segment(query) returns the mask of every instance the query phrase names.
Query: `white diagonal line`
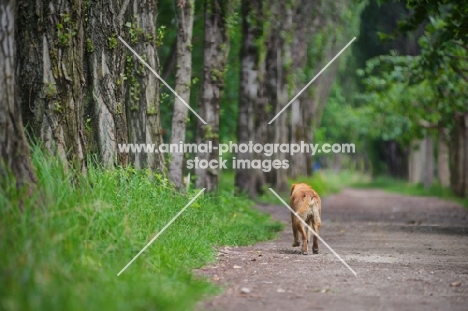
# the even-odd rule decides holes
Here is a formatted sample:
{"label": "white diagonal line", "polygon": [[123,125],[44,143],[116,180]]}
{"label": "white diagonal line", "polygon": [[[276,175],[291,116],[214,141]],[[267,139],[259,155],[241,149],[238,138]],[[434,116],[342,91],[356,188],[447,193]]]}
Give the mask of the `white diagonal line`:
{"label": "white diagonal line", "polygon": [[175,96],[185,104],[187,108],[197,116],[202,123],[206,125],[207,123],[185,102],[185,100],[180,97],[175,91],[175,90],[170,87],[155,70],[144,61],[123,39],[119,36],[118,35],[119,40],[140,60],[160,81],[171,91],[172,91]]}
{"label": "white diagonal line", "polygon": [[315,236],[336,256],[356,277],[357,273],[339,256],[322,238],[304,221],[287,203],[271,188],[268,189],[287,207],[308,229],[312,231]]}
{"label": "white diagonal line", "polygon": [[189,203],[172,219],[166,225],[151,241],[132,259],[117,275],[118,277],[122,273],[143,253],[158,237],[185,211],[186,207],[187,208],[196,200],[198,196],[202,194],[205,190],[207,188],[203,188],[195,197],[191,199]]}
{"label": "white diagonal line", "polygon": [[284,112],[303,92],[328,68],[328,66],[346,50],[356,38],[355,36],[331,61],[328,62],[328,63],[312,80],[297,93],[295,97],[290,100],[289,103],[267,124],[271,124],[275,119],[279,117],[280,114]]}

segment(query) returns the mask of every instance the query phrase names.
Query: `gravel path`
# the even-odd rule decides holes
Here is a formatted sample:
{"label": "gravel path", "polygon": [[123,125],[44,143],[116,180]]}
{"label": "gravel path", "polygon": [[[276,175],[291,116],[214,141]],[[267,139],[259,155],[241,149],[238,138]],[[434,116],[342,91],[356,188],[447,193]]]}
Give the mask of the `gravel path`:
{"label": "gravel path", "polygon": [[210,298],[199,305],[198,310],[418,310],[468,310],[468,210],[454,203],[434,198],[411,197],[374,190],[346,189],[339,194],[330,196],[322,201],[322,224],[320,235],[357,273],[357,278],[319,241],[320,255],[300,255],[299,249],[291,246],[293,240],[289,212],[285,206],[258,206],[287,225],[276,240],[257,244],[249,247],[227,247],[219,249],[218,261],[197,271],[225,288],[222,295]]}

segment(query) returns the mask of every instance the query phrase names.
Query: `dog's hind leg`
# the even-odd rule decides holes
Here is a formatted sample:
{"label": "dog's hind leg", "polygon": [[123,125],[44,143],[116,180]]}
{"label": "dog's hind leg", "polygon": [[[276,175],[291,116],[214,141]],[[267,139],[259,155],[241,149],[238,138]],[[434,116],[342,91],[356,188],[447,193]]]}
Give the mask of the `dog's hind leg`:
{"label": "dog's hind leg", "polygon": [[297,222],[297,228],[302,237],[302,253],[303,255],[307,255],[308,253],[308,237],[304,227],[302,223],[298,219]]}
{"label": "dog's hind leg", "polygon": [[297,223],[298,221],[294,215],[294,214],[291,213],[292,225],[293,234],[294,238],[294,241],[292,245],[294,247],[296,247],[300,245],[299,238],[299,232],[297,227]]}
{"label": "dog's hind leg", "polygon": [[[314,255],[319,253],[318,240],[317,234],[316,236],[314,233],[313,240],[313,247],[312,247]],[[314,227],[314,231],[318,234],[319,229],[319,225],[315,224],[314,223],[313,229]]]}
{"label": "dog's hind leg", "polygon": [[307,233],[301,221],[295,217],[294,216],[293,222],[293,226],[297,227],[296,228],[295,235],[296,235],[297,233],[297,237],[295,236],[294,238],[295,240],[293,246],[299,243],[299,233],[301,234],[302,238],[302,253],[303,255],[307,255],[307,243],[308,245],[307,237]]}
{"label": "dog's hind leg", "polygon": [[307,238],[308,236],[308,241],[310,244],[311,239],[310,239],[313,233],[313,231],[309,229],[309,227],[315,230],[313,226],[313,219],[309,218],[307,222],[308,226],[307,228],[306,226]]}
{"label": "dog's hind leg", "polygon": [[317,235],[314,234],[313,241],[313,247],[312,247],[314,255],[319,253],[318,240],[317,234],[318,235],[319,233],[319,229],[321,225],[321,220],[320,215],[316,209],[316,211],[314,214],[313,227],[312,227]]}

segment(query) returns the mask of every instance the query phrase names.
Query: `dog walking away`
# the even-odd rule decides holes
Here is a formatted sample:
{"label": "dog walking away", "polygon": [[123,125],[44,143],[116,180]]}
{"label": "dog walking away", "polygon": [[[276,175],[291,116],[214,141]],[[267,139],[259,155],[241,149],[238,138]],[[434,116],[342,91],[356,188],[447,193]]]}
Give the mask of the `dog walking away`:
{"label": "dog walking away", "polygon": [[[293,184],[290,197],[290,206],[318,235],[319,229],[321,225],[321,200],[318,194],[308,185],[304,183],[300,183],[298,184]],[[299,219],[291,212],[292,226],[294,237],[293,247],[296,247],[300,245],[299,234],[301,234],[302,240],[302,255],[308,255],[308,243],[313,232],[304,225]],[[313,253],[317,255],[319,251],[318,244],[318,239],[316,235],[313,236]]]}

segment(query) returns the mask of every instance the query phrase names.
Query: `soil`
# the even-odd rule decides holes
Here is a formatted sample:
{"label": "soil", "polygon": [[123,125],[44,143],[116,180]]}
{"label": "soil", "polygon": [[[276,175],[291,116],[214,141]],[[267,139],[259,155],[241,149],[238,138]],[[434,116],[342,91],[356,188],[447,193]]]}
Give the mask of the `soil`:
{"label": "soil", "polygon": [[435,198],[405,196],[387,193],[380,190],[366,190],[347,189],[322,200],[322,225],[319,234],[357,273],[357,278],[319,241],[320,253],[315,255],[309,248],[309,255],[301,255],[299,247],[292,248],[293,240],[289,212],[285,206],[264,205],[257,207],[287,224],[276,240],[261,243],[247,247],[225,247],[219,250],[216,262],[196,271],[224,288],[222,295],[209,298],[197,306],[199,310],[423,310],[468,310],[468,210],[455,203]]}

